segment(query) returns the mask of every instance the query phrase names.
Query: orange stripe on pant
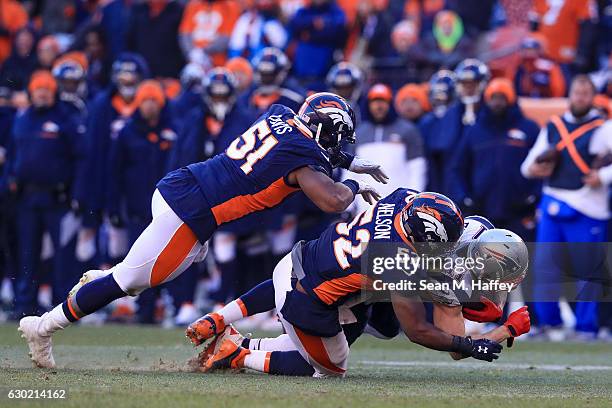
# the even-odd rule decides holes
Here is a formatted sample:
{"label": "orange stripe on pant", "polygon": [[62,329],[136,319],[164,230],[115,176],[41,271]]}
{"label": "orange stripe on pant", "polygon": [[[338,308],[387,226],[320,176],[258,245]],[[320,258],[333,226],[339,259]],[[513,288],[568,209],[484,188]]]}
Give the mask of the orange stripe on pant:
{"label": "orange stripe on pant", "polygon": [[192,248],[197,243],[197,238],[190,228],[186,224],[182,224],[173,235],[169,242],[157,258],[153,266],[150,279],[151,288],[157,286],[165,280],[184,262]]}
{"label": "orange stripe on pant", "polygon": [[310,335],[305,333],[293,325],[293,328],[304,348],[310,357],[323,367],[330,371],[341,374],[344,374],[346,370],[335,365],[330,359],[326,349],[322,340],[320,337]]}
{"label": "orange stripe on pant", "polygon": [[254,194],[250,194],[237,196],[221,204],[217,205],[212,208],[212,212],[218,225],[240,218],[253,212],[276,206],[278,204],[291,193],[299,190],[299,188],[289,186],[285,182],[283,178],[279,178],[264,189]]}

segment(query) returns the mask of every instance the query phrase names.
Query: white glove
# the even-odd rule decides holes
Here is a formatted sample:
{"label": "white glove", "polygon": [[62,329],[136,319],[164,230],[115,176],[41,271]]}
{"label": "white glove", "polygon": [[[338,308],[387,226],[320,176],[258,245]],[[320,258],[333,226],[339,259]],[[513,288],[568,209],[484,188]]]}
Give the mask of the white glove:
{"label": "white glove", "polygon": [[359,181],[359,189],[357,193],[358,194],[362,195],[363,198],[368,204],[373,205],[379,200],[380,200],[381,196],[373,187],[364,182]]}
{"label": "white glove", "polygon": [[385,184],[387,183],[389,178],[384,171],[381,166],[382,165],[355,156],[350,165],[348,170],[355,173],[360,174],[369,174],[376,181]]}

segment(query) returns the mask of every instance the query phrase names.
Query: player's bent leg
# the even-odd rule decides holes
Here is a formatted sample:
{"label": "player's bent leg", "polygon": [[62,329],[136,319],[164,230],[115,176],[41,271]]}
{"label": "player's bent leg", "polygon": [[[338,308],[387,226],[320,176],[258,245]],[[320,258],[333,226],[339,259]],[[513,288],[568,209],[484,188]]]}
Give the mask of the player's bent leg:
{"label": "player's bent leg", "polygon": [[248,316],[269,311],[274,308],[274,287],[271,279],[261,283],[237,299],[232,301],[216,312],[210,313],[190,324],[186,330],[186,335],[191,341],[196,346],[206,341],[206,340],[222,333],[226,326]]}
{"label": "player's bent leg", "polygon": [[281,311],[285,301],[287,292],[292,290],[291,280],[292,263],[290,253],[278,264],[273,273],[273,278],[275,293],[276,308],[284,328],[301,355],[315,370],[315,376],[321,377],[328,376],[338,376],[343,377],[346,373],[349,350],[349,346],[343,331],[332,337],[320,337],[311,335],[294,326],[283,318]]}

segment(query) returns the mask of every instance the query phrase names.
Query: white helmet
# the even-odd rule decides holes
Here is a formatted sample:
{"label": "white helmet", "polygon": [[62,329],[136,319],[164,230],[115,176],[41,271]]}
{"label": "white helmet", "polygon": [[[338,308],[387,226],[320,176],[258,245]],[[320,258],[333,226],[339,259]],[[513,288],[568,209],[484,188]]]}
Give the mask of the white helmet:
{"label": "white helmet", "polygon": [[516,234],[511,231],[504,229],[492,229],[484,232],[474,241],[469,246],[467,252],[467,256],[476,262],[481,261],[483,267],[475,267],[472,271],[474,278],[486,281],[496,280],[505,283],[513,283],[517,286],[526,276],[529,259],[527,247],[522,239]]}

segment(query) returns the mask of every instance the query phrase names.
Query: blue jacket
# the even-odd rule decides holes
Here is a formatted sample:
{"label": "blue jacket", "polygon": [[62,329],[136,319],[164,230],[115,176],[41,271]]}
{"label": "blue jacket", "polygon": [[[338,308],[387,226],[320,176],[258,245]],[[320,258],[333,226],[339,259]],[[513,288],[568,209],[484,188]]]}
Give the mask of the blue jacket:
{"label": "blue jacket", "polygon": [[82,168],[84,161],[86,141],[84,134],[79,132],[78,120],[61,104],[57,103],[49,109],[40,110],[30,107],[23,114],[16,116],[12,129],[8,160],[5,172],[6,182],[16,182],[21,191],[55,191],[60,187],[69,193],[71,187],[80,182],[78,178],[83,176]]}
{"label": "blue jacket", "polygon": [[[341,48],[344,44],[346,34],[345,30],[346,16],[334,0],[319,7],[311,6],[299,9],[289,23],[290,34],[297,44],[293,66],[294,73],[298,78],[311,77],[324,77],[333,63],[333,54],[335,49]],[[320,18],[323,22],[323,26],[320,30],[315,28],[315,20]]]}
{"label": "blue jacket", "polygon": [[449,195],[460,205],[467,196],[474,201],[474,210],[484,216],[493,220],[507,220],[526,215],[526,211],[533,209],[534,197],[539,194],[540,182],[525,179],[520,173],[520,167],[536,139],[540,129],[536,123],[524,117],[518,106],[514,105],[507,113],[503,119],[496,118],[487,106],[482,106],[476,122],[466,133],[459,143],[451,162],[451,170],[449,174]]}
{"label": "blue jacket", "polygon": [[305,99],[307,91],[301,87],[299,85],[294,79],[288,78],[279,87],[277,98],[270,98],[265,105],[258,106],[257,95],[257,86],[253,85],[242,94],[239,98],[238,103],[244,107],[252,111],[258,116],[263,114],[269,109],[272,104],[281,104],[291,109],[297,113]]}
{"label": "blue jacket", "polygon": [[108,168],[107,207],[108,215],[121,215],[124,207],[128,219],[136,218],[139,222],[151,220],[151,197],[155,190],[157,182],[166,174],[171,149],[177,138],[173,123],[167,110],[164,110],[157,126],[151,127],[142,118],[138,110],[136,111],[111,145]]}
{"label": "blue jacket", "polygon": [[190,113],[195,109],[201,109],[203,102],[202,95],[190,89],[184,89],[176,98],[170,101],[168,106],[177,128],[177,133],[180,133],[182,126],[188,124],[187,119]]}

